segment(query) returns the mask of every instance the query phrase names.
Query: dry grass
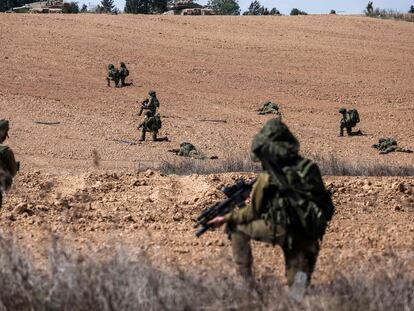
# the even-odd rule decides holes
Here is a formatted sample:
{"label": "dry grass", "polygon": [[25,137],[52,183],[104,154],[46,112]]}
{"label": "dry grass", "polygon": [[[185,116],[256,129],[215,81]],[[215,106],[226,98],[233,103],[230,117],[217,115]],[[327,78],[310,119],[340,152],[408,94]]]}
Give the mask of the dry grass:
{"label": "dry grass", "polygon": [[414,276],[403,261],[396,254],[389,254],[388,259],[374,258],[364,266],[356,269],[349,275],[338,274],[330,283],[312,286],[301,303],[296,303],[290,299],[285,288],[273,277],[259,278],[257,291],[250,291],[234,277],[213,272],[204,278],[195,277],[192,273],[185,273],[176,268],[171,267],[164,271],[156,268],[143,256],[137,257],[129,255],[128,252],[119,250],[110,258],[98,260],[93,252],[86,254],[76,254],[63,247],[59,239],[55,239],[50,249],[48,266],[40,270],[34,267],[31,256],[24,251],[14,242],[0,236],[0,310],[160,310],[346,310],[383,311],[402,310],[410,310],[414,304]]}
{"label": "dry grass", "polygon": [[403,13],[393,10],[376,8],[372,13],[365,12],[366,16],[372,17],[386,19],[400,20],[410,22],[414,22],[414,14],[407,13]]}
{"label": "dry grass", "polygon": [[[260,164],[251,161],[249,155],[241,155],[221,160],[214,160],[208,161],[196,160],[189,158],[181,158],[174,161],[162,161],[157,169],[166,174],[188,175],[191,174],[208,174],[234,172],[259,172],[261,168]],[[313,159],[319,166],[323,175],[338,176],[414,176],[414,167],[410,166],[396,166],[372,163],[356,163],[339,160],[336,156],[332,155],[326,157],[315,154],[308,157]]]}

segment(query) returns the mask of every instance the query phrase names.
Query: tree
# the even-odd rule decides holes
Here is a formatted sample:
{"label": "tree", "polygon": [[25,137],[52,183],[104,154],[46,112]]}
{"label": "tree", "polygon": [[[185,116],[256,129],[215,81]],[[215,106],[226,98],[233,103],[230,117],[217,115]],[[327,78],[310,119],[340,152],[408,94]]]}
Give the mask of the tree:
{"label": "tree", "polygon": [[290,15],[307,15],[307,13],[296,8],[293,8],[290,13]]}
{"label": "tree", "polygon": [[80,12],[79,7],[77,2],[70,2],[70,3],[62,7],[62,13],[69,14],[76,14]]}
{"label": "tree", "polygon": [[207,5],[212,9],[219,15],[240,15],[240,7],[237,0],[209,0]]}
{"label": "tree", "polygon": [[140,14],[145,14],[162,13],[166,11],[167,11],[167,5],[168,1],[166,0],[126,0],[126,2],[124,10],[125,13]]}
{"label": "tree", "polygon": [[253,0],[249,6],[248,11],[248,15],[260,15],[262,6],[258,0]]}
{"label": "tree", "polygon": [[34,2],[34,0],[0,0],[0,12],[4,12],[9,10],[15,7],[19,7],[24,5],[27,4]]}
{"label": "tree", "polygon": [[371,1],[369,1],[366,7],[366,15],[370,15],[372,14],[374,10],[373,6],[373,2]]}
{"label": "tree", "polygon": [[281,15],[280,11],[276,8],[272,8],[269,13],[271,15]]}
{"label": "tree", "polygon": [[80,12],[82,13],[86,13],[88,10],[88,6],[85,4],[83,4],[81,9]]}
{"label": "tree", "polygon": [[101,5],[103,13],[110,13],[115,12],[115,6],[113,2],[113,0],[101,0]]}
{"label": "tree", "polygon": [[414,14],[414,5],[411,5],[410,9],[408,13]]}

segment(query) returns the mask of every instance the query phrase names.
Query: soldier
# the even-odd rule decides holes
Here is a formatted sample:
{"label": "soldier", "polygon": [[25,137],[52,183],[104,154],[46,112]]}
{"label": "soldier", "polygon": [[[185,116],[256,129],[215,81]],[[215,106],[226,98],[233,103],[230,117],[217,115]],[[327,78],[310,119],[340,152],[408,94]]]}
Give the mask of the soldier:
{"label": "soldier", "polygon": [[273,103],[270,101],[266,102],[265,102],[261,108],[257,110],[257,112],[259,115],[272,114],[277,114],[281,119],[281,114],[279,110],[279,106],[277,104]]}
{"label": "soldier", "polygon": [[157,108],[159,108],[160,104],[156,96],[156,92],[151,90],[148,94],[150,97],[145,100],[142,102],[141,103],[141,108],[138,114],[140,117],[142,114],[144,109],[145,110],[149,110],[149,113],[150,111],[153,117],[156,113]]}
{"label": "soldier", "polygon": [[342,118],[340,122],[340,135],[338,136],[344,137],[343,132],[345,128],[348,135],[349,136],[359,136],[364,134],[359,130],[356,132],[352,132],[352,128],[356,126],[356,124],[360,122],[359,115],[356,109],[352,109],[348,111],[344,108],[340,108],[338,112],[342,114]]}
{"label": "soldier", "polygon": [[144,120],[138,127],[138,129],[142,129],[142,132],[141,137],[138,141],[145,141],[146,136],[146,132],[150,132],[152,133],[152,137],[154,142],[159,141],[168,141],[168,137],[159,138],[157,137],[158,133],[158,132],[161,128],[162,124],[161,119],[159,114],[154,115],[153,116],[151,111],[147,111]]}
{"label": "soldier", "polygon": [[109,64],[108,67],[108,75],[106,79],[107,79],[107,86],[110,87],[110,82],[111,80],[114,81],[115,85],[115,87],[118,87],[120,76],[118,69],[117,70],[113,64]]}
{"label": "soldier", "polygon": [[262,130],[253,138],[252,149],[252,156],[255,161],[261,160],[263,171],[258,177],[253,187],[250,204],[241,209],[235,209],[223,217],[219,216],[210,221],[210,225],[219,226],[225,223],[231,240],[234,260],[237,264],[239,274],[243,276],[250,284],[254,284],[252,269],[253,260],[250,241],[255,240],[280,246],[283,250],[285,258],[286,277],[293,296],[300,299],[312,276],[319,251],[320,244],[328,222],[333,215],[334,209],[330,194],[325,188],[318,166],[313,162],[298,155],[299,143],[284,123],[277,119],[272,119],[266,123]]}
{"label": "soldier", "polygon": [[124,62],[121,62],[120,65],[119,74],[121,82],[121,86],[126,86],[127,84],[125,82],[126,77],[130,76],[129,75],[129,71],[126,66]]}
{"label": "soldier", "polygon": [[12,178],[15,176],[19,169],[19,163],[15,159],[13,151],[7,146],[3,144],[8,136],[9,126],[9,122],[6,120],[0,120],[0,209],[2,205],[2,193],[10,189],[12,182]]}
{"label": "soldier", "polygon": [[391,152],[399,152],[412,153],[413,151],[409,149],[397,146],[397,142],[395,139],[391,138],[380,138],[378,144],[374,144],[372,147],[377,149],[379,150],[379,154],[387,154]]}
{"label": "soldier", "polygon": [[192,144],[188,142],[182,142],[179,149],[172,149],[167,151],[174,153],[179,156],[188,157],[201,160],[212,159],[216,159],[219,157],[215,156],[211,156],[209,157],[204,155],[198,151],[196,147]]}

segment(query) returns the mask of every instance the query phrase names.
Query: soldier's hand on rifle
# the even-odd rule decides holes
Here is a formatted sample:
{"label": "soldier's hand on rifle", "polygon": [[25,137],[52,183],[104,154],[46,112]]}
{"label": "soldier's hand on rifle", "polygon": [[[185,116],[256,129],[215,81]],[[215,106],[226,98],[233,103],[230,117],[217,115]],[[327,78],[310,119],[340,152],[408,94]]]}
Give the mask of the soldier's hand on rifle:
{"label": "soldier's hand on rifle", "polygon": [[218,216],[214,218],[207,223],[208,225],[212,225],[217,228],[218,227],[219,227],[225,223],[225,218],[222,216]]}

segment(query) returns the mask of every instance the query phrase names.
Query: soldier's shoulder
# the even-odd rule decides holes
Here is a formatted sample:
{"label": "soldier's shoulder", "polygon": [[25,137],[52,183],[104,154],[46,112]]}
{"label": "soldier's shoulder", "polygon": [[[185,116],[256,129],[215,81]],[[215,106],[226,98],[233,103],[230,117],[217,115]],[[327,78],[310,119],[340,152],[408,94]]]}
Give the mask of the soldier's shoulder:
{"label": "soldier's shoulder", "polygon": [[5,150],[10,150],[10,147],[6,146],[8,145],[0,144],[0,152],[7,151]]}

